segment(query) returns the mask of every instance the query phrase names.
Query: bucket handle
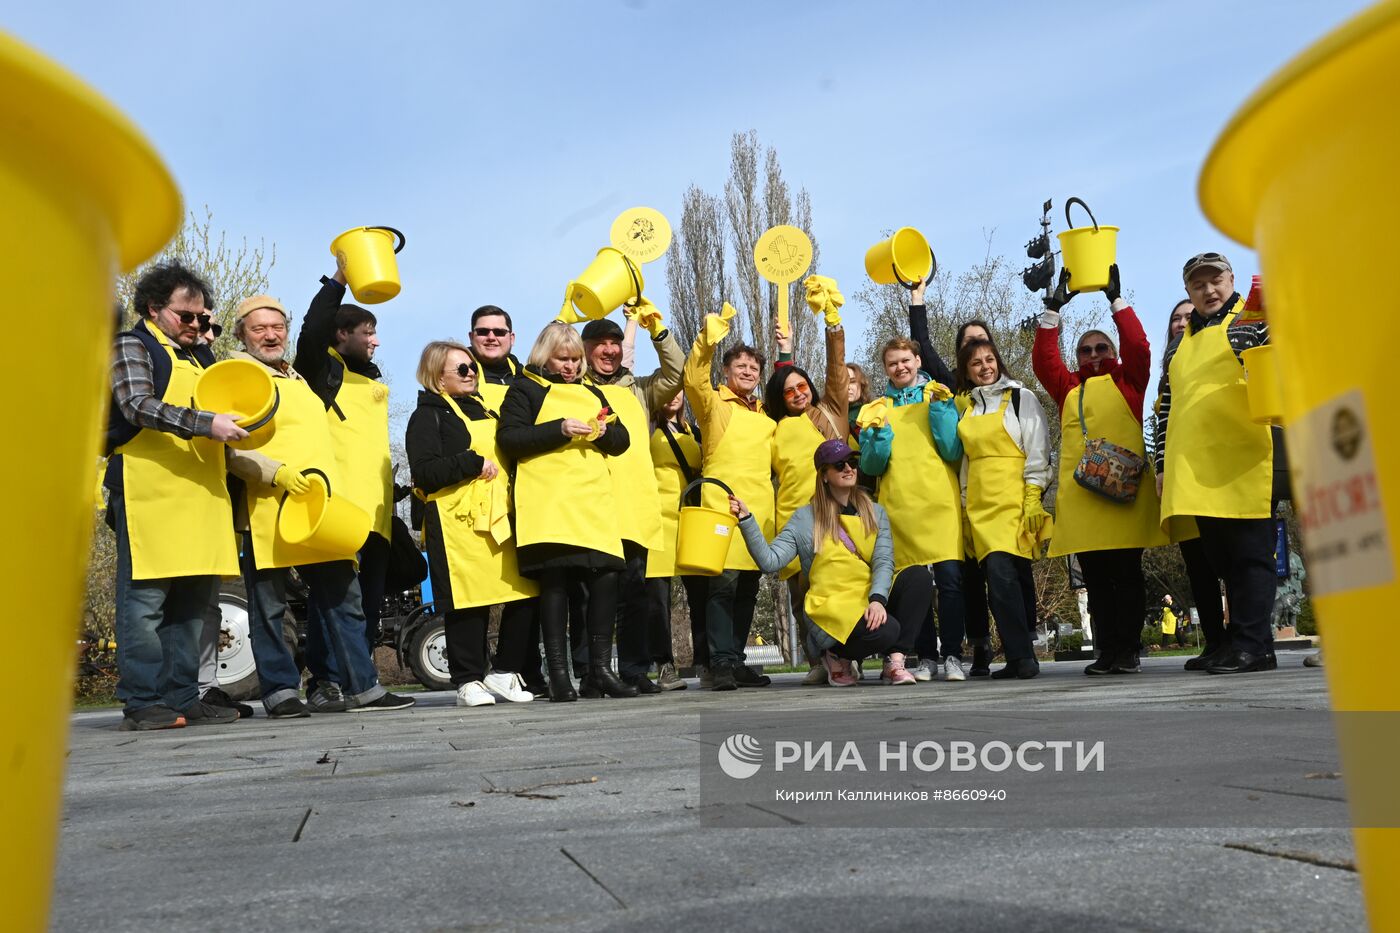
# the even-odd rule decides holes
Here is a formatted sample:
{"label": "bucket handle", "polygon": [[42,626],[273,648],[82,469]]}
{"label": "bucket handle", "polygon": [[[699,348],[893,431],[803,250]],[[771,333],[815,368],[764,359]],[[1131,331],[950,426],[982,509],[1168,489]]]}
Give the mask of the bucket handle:
{"label": "bucket handle", "polygon": [[[891,267],[895,278],[898,283],[905,288],[912,291],[920,285],[919,280],[915,279],[912,283],[906,282],[900,277],[897,267],[892,262]],[[926,286],[932,283],[938,269],[936,256],[930,246],[931,270],[929,274],[922,284]]]}
{"label": "bucket handle", "polygon": [[252,424],[244,427],[244,430],[250,433],[261,428],[271,421],[276,414],[280,406],[280,389],[277,388],[274,381],[274,401],[269,411],[261,418]]}
{"label": "bucket handle", "polygon": [[684,508],[686,499],[690,492],[705,483],[712,483],[717,485],[721,488],[730,496],[734,495],[733,490],[726,484],[722,481],[715,478],[702,476],[692,481],[682,490],[680,498],[680,507]]}
{"label": "bucket handle", "polygon": [[367,226],[366,230],[384,230],[393,234],[398,238],[398,242],[393,251],[396,254],[401,251],[406,243],[406,237],[402,232],[395,228],[383,225]]}
{"label": "bucket handle", "polygon": [[[328,477],[321,469],[312,467],[301,471],[304,476],[313,474],[319,476],[325,484],[327,499],[331,498],[331,485]],[[278,504],[278,522],[280,525],[281,511],[290,493],[284,491]]]}
{"label": "bucket handle", "polygon": [[1074,204],[1079,204],[1089,215],[1094,226],[1095,233],[1099,232],[1099,226],[1091,210],[1086,203],[1077,197],[1070,197],[1065,204],[1065,214],[1068,227],[1072,229],[1074,225],[1070,218],[1070,207]]}
{"label": "bucket handle", "polygon": [[635,307],[640,304],[642,287],[638,277],[639,271],[636,267],[634,261],[624,253],[621,254],[633,284],[633,290],[636,297],[636,303],[628,305],[625,301],[624,305],[628,307]]}

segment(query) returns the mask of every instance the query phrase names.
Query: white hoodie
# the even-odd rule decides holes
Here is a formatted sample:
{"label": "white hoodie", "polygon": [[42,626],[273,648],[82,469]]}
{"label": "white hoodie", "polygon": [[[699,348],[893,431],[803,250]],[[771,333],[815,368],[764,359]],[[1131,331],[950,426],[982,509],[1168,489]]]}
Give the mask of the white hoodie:
{"label": "white hoodie", "polygon": [[[1004,412],[1004,428],[1026,456],[1023,475],[1025,483],[1035,485],[1045,491],[1051,479],[1048,428],[1045,413],[1035,392],[1003,374],[998,381],[990,385],[972,388],[969,397],[969,407],[964,416],[983,415],[1000,407],[1003,391],[1012,388],[1020,390],[1019,416],[1009,400]],[[968,458],[964,455],[961,468],[960,478],[964,503],[966,499],[968,468]]]}

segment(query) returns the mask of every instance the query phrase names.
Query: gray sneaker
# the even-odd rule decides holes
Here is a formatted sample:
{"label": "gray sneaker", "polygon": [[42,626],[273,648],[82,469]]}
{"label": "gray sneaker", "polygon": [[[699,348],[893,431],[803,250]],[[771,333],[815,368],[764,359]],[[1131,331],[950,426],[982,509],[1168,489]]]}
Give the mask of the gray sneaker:
{"label": "gray sneaker", "polygon": [[704,689],[709,689],[713,687],[713,672],[711,667],[706,665],[696,665],[696,669],[700,685]]}
{"label": "gray sneaker", "polygon": [[322,683],[317,686],[314,691],[307,696],[307,705],[312,713],[338,713],[347,711],[347,704],[339,686],[333,683]]}
{"label": "gray sneaker", "polygon": [[238,721],[240,717],[237,710],[214,705],[201,700],[183,711],[183,715],[188,726],[229,724]]}
{"label": "gray sneaker", "polygon": [[666,662],[660,666],[658,675],[657,684],[663,691],[684,690],[689,685],[679,676],[674,663]]}

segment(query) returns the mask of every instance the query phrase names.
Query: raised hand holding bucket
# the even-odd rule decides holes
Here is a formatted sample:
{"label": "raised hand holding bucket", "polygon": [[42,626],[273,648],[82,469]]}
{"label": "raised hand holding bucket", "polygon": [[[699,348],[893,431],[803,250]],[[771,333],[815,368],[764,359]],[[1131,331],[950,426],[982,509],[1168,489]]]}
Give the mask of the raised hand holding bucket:
{"label": "raised hand holding bucket", "polygon": [[563,305],[556,320],[571,324],[586,320],[602,319],[624,304],[635,304],[641,299],[644,282],[639,265],[616,247],[603,247],[580,276],[568,285]]}
{"label": "raised hand holding bucket", "polygon": [[732,534],[738,523],[731,513],[701,506],[686,506],[685,502],[690,493],[706,483],[716,484],[732,497],[733,491],[720,480],[708,477],[700,477],[687,485],[681,494],[678,523],[677,554],[675,564],[677,573],[701,576],[717,576],[722,573],[732,538]]}
{"label": "raised hand holding bucket", "polygon": [[356,299],[365,304],[382,303],[396,296],[401,290],[396,255],[405,245],[406,239],[401,231],[387,226],[368,226],[353,228],[342,233],[331,242],[330,250],[343,270],[349,286]]}
{"label": "raised hand holding bucket", "polygon": [[1069,207],[1078,203],[1089,215],[1093,226],[1069,229],[1057,235],[1061,246],[1062,266],[1070,271],[1070,287],[1074,292],[1101,291],[1110,281],[1109,267],[1116,262],[1116,241],[1119,227],[1098,224],[1087,204],[1077,197],[1072,197],[1065,202],[1066,223],[1071,224]]}
{"label": "raised hand holding bucket", "polygon": [[871,279],[881,285],[899,284],[912,291],[921,284],[927,285],[931,282],[937,270],[936,258],[926,238],[920,231],[911,227],[901,227],[893,235],[868,249],[865,258],[865,268]]}

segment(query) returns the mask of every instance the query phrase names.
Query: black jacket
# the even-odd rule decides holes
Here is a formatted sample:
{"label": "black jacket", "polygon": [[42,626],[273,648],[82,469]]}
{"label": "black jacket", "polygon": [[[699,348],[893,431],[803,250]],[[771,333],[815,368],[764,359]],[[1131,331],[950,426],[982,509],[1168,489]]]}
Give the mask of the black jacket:
{"label": "black jacket", "polygon": [[513,354],[508,354],[500,363],[488,363],[472,352],[472,358],[477,362],[481,381],[491,384],[509,385],[522,376],[523,366]]}
{"label": "black jacket", "polygon": [[[332,408],[343,381],[345,367],[328,352],[336,343],[335,316],[344,299],[346,286],[324,275],[321,279],[322,287],[311,302],[298,336],[293,366],[302,376],[328,409]],[[382,378],[381,370],[372,362],[347,359],[346,364],[352,372],[377,380]]]}
{"label": "black jacket", "polygon": [[[547,387],[528,377],[522,377],[511,384],[502,403],[497,439],[502,452],[514,460],[539,455],[564,447],[571,439],[562,433],[562,418],[539,424],[535,423],[548,391]],[[630,443],[628,432],[620,420],[609,424],[606,432],[591,443],[607,455],[618,455],[627,450]],[[554,384],[563,383],[560,378],[529,366],[527,370]],[[609,407],[605,396],[596,387],[586,385],[597,398],[600,408]]]}
{"label": "black jacket", "polygon": [[[471,436],[467,427],[440,394],[419,391],[417,407],[410,417],[405,434],[405,444],[413,485],[426,495],[481,475],[485,459],[470,448]],[[455,404],[469,420],[476,421],[492,417],[475,396],[454,399]]]}

